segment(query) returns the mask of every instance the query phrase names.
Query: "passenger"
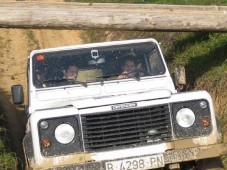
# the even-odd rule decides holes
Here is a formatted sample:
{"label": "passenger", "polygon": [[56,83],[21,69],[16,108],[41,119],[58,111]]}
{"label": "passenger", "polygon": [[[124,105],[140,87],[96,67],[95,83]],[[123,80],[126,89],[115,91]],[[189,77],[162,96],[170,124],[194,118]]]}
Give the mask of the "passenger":
{"label": "passenger", "polygon": [[71,82],[74,82],[74,84],[76,80],[78,75],[78,66],[74,65],[69,65],[64,71],[63,69],[64,78]]}
{"label": "passenger", "polygon": [[133,70],[134,72],[137,68],[136,67],[136,62],[133,56],[129,56],[125,58],[123,62],[123,66],[121,67],[123,72],[122,73],[117,79],[119,79],[130,78],[134,76]]}

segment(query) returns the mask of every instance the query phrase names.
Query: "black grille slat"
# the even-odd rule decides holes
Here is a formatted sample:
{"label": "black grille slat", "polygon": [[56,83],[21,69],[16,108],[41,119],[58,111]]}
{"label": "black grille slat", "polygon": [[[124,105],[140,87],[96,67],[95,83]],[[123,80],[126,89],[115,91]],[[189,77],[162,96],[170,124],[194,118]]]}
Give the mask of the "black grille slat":
{"label": "black grille slat", "polygon": [[[102,137],[117,136],[127,134],[143,133],[147,132],[144,130],[136,130],[138,129],[131,131],[120,132],[120,133],[116,131],[117,132],[111,133],[107,133],[102,135]],[[99,135],[95,135],[91,136],[91,134],[87,134],[89,135],[83,135],[86,136],[87,139],[98,138],[101,136]],[[159,129],[163,129],[163,127],[159,127]],[[159,130],[160,134],[162,130]]]}
{"label": "black grille slat", "polygon": [[[114,131],[118,131],[123,130],[121,131],[126,130],[132,130],[134,128],[138,128],[133,125],[135,124],[130,125],[132,126],[128,126],[124,127],[126,126],[123,127],[111,129],[94,130],[94,129],[90,131],[84,131],[84,135],[89,134],[87,135],[91,135],[99,133],[103,133],[103,134],[108,132],[110,133]],[[155,123],[155,126],[159,126],[158,127],[162,125],[164,123]],[[145,125],[142,127],[147,128],[153,128],[149,125]],[[169,124],[164,124],[169,126],[171,125]]]}
{"label": "black grille slat", "polygon": [[[132,125],[135,124],[135,122],[124,122],[118,121],[122,123],[114,124],[100,125],[100,124],[97,126],[91,126],[86,129],[88,130],[93,130],[102,128],[106,127],[105,128],[111,127],[126,126]],[[147,119],[144,121],[136,121],[136,123],[144,123],[154,122],[156,120],[151,121],[153,120],[149,120]],[[158,121],[166,120],[166,118],[158,118],[160,119],[155,119]]]}
{"label": "black grille slat", "polygon": [[109,147],[113,146],[116,147],[116,145],[120,145],[121,143],[121,145],[126,144],[130,144],[134,142],[139,142],[139,140],[126,140],[128,141],[124,141],[120,143],[118,142],[107,143],[98,145],[91,146],[93,145],[86,146],[89,147],[93,146],[91,147],[93,148],[100,148]]}
{"label": "black grille slat", "polygon": [[121,110],[104,113],[87,114],[81,115],[83,133],[85,150],[90,151],[105,150],[121,148],[126,147],[134,147],[139,146],[150,145],[153,143],[168,141],[172,138],[171,129],[170,117],[168,105],[164,105],[160,106],[156,106],[143,108],[133,108],[126,110]]}
{"label": "black grille slat", "polygon": [[[127,139],[136,138],[141,137],[139,138],[144,137],[153,137],[157,135],[149,135],[143,134],[139,134],[137,135],[123,136],[120,135],[119,137],[114,137],[106,139],[101,139],[93,140],[90,142],[84,142],[87,143],[94,143],[92,142],[99,143],[105,142],[108,143],[110,141],[123,140]],[[169,132],[167,131],[165,131],[163,132],[158,134],[164,134]]]}
{"label": "black grille slat", "polygon": [[[115,117],[115,119],[112,119],[114,118],[108,120],[100,119],[99,120],[97,119],[92,121],[92,122],[87,121],[85,122],[89,122],[89,125],[97,125],[97,122],[93,122],[95,121],[100,121],[107,124],[108,123],[114,123],[116,120],[116,118],[120,120],[118,121],[128,121],[133,120],[137,121],[139,119],[144,119],[151,118],[151,116],[147,115],[149,116],[142,116],[144,117],[139,116],[131,117],[122,117],[118,116],[120,117]],[[159,117],[165,115],[164,113],[159,115],[158,114],[154,115],[152,115],[152,118]]]}
{"label": "black grille slat", "polygon": [[[127,112],[116,115],[109,115],[109,117],[107,113],[107,115],[99,115],[95,116],[91,115],[90,117],[86,118],[86,121],[93,121],[101,118],[103,119],[108,118],[106,119],[113,118],[121,116],[130,116],[132,115],[132,111],[125,111]],[[152,112],[157,112],[155,113],[159,112],[158,113],[166,111],[166,109],[168,108],[164,107],[161,109],[153,109]],[[147,114],[147,111],[138,111],[134,112],[138,114],[135,115],[146,114]],[[85,117],[82,117],[82,121],[83,119]]]}
{"label": "black grille slat", "polygon": [[[116,148],[118,146],[126,146],[124,145],[128,146],[126,144],[132,145],[132,143],[140,142],[144,142],[146,140],[142,141],[137,139],[132,139],[134,140],[127,140],[119,142],[120,141],[108,143],[91,146],[93,145],[84,145],[86,146],[84,147],[89,147],[93,146],[92,147],[93,149],[97,148],[110,147]],[[158,139],[157,137],[152,140],[156,140]],[[139,146],[138,143],[137,146]]]}

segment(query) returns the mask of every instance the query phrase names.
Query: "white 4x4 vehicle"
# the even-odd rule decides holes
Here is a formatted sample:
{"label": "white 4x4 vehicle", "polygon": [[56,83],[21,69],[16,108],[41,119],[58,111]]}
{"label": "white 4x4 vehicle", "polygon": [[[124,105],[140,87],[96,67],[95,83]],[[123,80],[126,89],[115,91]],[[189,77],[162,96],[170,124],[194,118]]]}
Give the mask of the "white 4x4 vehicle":
{"label": "white 4x4 vehicle", "polygon": [[[88,170],[125,170],[166,169],[189,169],[195,167],[199,169],[221,168],[219,157],[223,152],[224,146],[221,142],[221,135],[217,123],[211,97],[206,91],[178,92],[168,70],[160,48],[156,40],[152,39],[141,39],[78,45],[32,51],[29,57],[28,72],[28,92],[29,96],[28,115],[28,131],[23,142],[24,150],[28,167],[35,169],[65,169]],[[14,85],[12,90],[14,104],[23,104],[23,91],[21,85]],[[78,69],[77,80],[70,80],[65,77],[65,67],[75,64]],[[130,60],[133,69],[124,70],[124,61]]]}

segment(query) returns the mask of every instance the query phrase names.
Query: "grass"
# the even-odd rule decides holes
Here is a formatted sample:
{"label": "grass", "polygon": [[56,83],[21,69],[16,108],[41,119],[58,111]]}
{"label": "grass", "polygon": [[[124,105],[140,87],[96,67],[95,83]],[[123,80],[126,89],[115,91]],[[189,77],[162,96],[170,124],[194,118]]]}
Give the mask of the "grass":
{"label": "grass", "polygon": [[5,119],[4,115],[2,114],[2,110],[0,107],[0,169],[8,169],[12,170],[13,169],[17,169],[17,160],[16,155],[9,150],[7,144],[8,139],[9,141],[9,137],[7,131],[5,127],[6,126]]}
{"label": "grass", "polygon": [[220,74],[214,74],[221,71],[219,70],[225,71],[226,67],[227,39],[227,33],[210,33],[199,35],[196,33],[192,33],[185,39],[179,40],[172,48],[169,60],[172,60],[170,66],[171,69],[175,68],[178,65],[183,65],[186,67],[188,78],[187,76],[187,81],[190,87],[190,89],[194,89],[197,82],[202,77],[208,81],[215,81]]}
{"label": "grass", "polygon": [[17,169],[17,159],[15,158],[15,154],[7,152],[3,152],[5,153],[1,153],[0,156],[0,169],[4,170],[8,169],[13,170],[13,169]]}

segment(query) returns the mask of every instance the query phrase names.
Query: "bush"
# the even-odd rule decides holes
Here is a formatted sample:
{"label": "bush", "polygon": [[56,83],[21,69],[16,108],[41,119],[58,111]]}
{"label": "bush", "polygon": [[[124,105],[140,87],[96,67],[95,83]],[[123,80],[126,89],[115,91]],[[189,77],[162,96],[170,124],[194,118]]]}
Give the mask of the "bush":
{"label": "bush", "polygon": [[17,159],[15,154],[11,152],[10,151],[9,146],[7,144],[7,140],[8,142],[9,138],[6,127],[5,119],[1,109],[0,107],[0,169],[17,169]]}

